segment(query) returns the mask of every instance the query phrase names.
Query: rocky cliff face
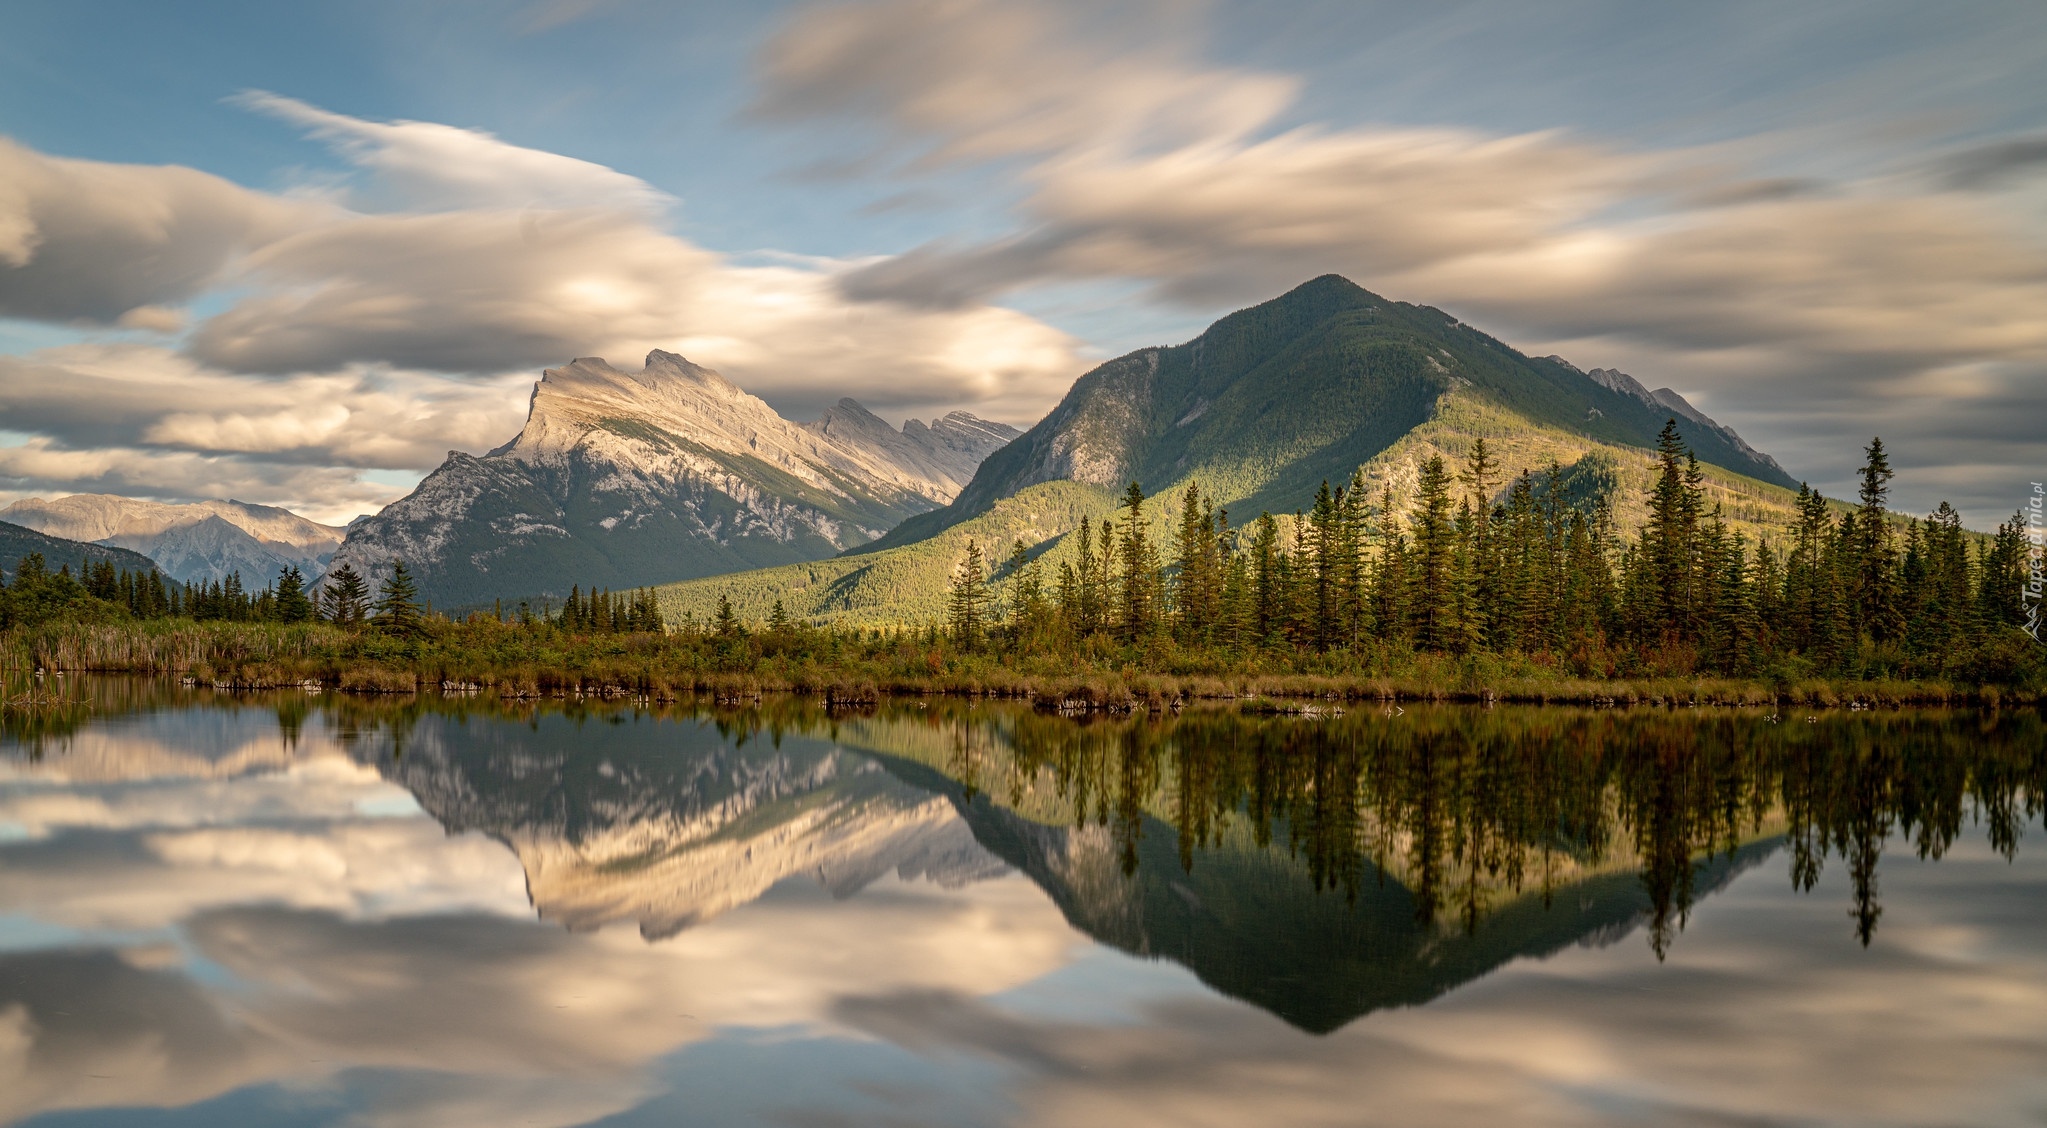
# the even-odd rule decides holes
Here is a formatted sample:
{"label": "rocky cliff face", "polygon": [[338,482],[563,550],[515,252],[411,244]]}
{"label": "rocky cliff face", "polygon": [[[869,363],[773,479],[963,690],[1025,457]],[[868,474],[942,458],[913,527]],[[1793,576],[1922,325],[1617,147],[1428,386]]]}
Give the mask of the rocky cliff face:
{"label": "rocky cliff face", "polygon": [[877,537],[906,517],[945,505],[986,457],[1018,432],[957,412],[926,425],[913,420],[899,432],[848,398],[811,424],[795,424],[718,374],[674,354],[655,350],[639,373],[627,373],[591,357],[546,372],[535,388],[527,424],[511,442],[481,457],[455,452],[410,495],[353,526],[335,561],[376,576],[400,559],[420,578],[423,593],[445,606],[565,592],[574,584],[622,588],[828,556]]}
{"label": "rocky cliff face", "polygon": [[53,499],[29,498],[0,511],[0,519],[54,536],[135,551],[153,559],[166,574],[182,582],[208,582],[237,572],[251,588],[273,580],[284,566],[296,566],[311,579],[320,575],[343,539],[343,529],[314,522],[285,509],[230,500],[210,500],[186,504],[169,504],[109,495],[82,494]]}

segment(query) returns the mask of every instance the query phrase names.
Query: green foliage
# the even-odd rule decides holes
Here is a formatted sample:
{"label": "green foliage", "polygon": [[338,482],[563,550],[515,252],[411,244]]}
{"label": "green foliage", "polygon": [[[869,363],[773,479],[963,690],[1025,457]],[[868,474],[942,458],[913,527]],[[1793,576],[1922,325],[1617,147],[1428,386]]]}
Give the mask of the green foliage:
{"label": "green foliage", "polygon": [[418,589],[406,565],[401,561],[393,560],[391,573],[380,585],[377,599],[373,607],[372,625],[383,633],[403,637],[417,633],[421,626],[422,612],[417,600]]}
{"label": "green foliage", "polygon": [[[119,589],[108,590],[96,568],[90,571],[92,582],[83,584],[71,574],[69,565],[63,565],[56,572],[49,571],[42,554],[33,552],[20,559],[13,573],[12,583],[0,588],[0,627],[19,625],[31,626],[54,622],[110,622],[128,618],[127,608],[115,599]],[[112,568],[103,561],[101,566]]]}
{"label": "green foliage", "polygon": [[352,566],[344,563],[323,578],[320,600],[320,617],[329,622],[345,626],[359,626],[367,618],[369,610],[369,589],[366,581]]}

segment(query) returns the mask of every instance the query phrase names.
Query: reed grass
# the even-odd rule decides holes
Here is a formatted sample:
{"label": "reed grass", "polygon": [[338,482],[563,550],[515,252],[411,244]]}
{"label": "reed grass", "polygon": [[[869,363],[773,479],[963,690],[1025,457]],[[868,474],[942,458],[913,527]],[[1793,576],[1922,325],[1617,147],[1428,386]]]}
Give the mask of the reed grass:
{"label": "reed grass", "polygon": [[1095,639],[1062,654],[962,651],[927,633],[834,632],[804,628],[724,638],[702,633],[578,634],[543,625],[435,621],[406,638],[327,625],[159,621],[106,624],[58,623],[0,631],[0,655],[12,694],[30,694],[35,671],[167,675],[228,690],[315,686],[360,694],[476,693],[509,699],[632,697],[667,701],[694,694],[738,702],[784,692],[851,704],[907,694],[1015,698],[1072,711],[1156,710],[1191,701],[1229,699],[1299,702],[1495,701],[1613,706],[1788,705],[1819,708],[1981,702],[2036,704],[2043,698],[2040,675],[2003,685],[1967,685],[1939,679],[1820,677],[1779,673],[1739,678],[1651,670],[1637,677],[1580,677],[1537,656],[1480,654],[1459,657],[1390,650],[1318,655],[1284,648],[1216,653],[1152,644],[1141,650]]}

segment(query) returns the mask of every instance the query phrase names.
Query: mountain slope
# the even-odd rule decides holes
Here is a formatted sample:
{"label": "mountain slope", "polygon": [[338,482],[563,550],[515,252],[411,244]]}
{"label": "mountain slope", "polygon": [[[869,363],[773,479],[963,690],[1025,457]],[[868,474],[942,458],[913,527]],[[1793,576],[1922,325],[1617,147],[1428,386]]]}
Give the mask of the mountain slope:
{"label": "mountain slope", "polygon": [[421,578],[422,594],[445,606],[530,595],[561,595],[576,583],[623,587],[825,557],[872,539],[908,516],[936,508],[955,496],[985,455],[1015,437],[1015,430],[956,412],[927,426],[913,420],[899,432],[848,399],[811,424],[794,424],[711,370],[657,349],[639,373],[625,373],[591,357],[546,372],[536,385],[526,425],[514,440],[482,457],[455,452],[410,495],[352,527],[334,562],[376,576],[401,559]]}
{"label": "mountain slope", "polygon": [[0,510],[0,518],[59,537],[128,549],[151,557],[169,577],[188,583],[222,579],[237,571],[250,586],[261,586],[287,565],[297,566],[310,577],[318,577],[341,542],[345,530],[311,521],[283,508],[226,500],[210,500],[185,504],[168,504],[100,494],[80,494],[49,500],[31,497]]}
{"label": "mountain slope", "polygon": [[[1539,426],[1620,446],[1649,447],[1673,408],[1605,384],[1555,358],[1533,359],[1433,308],[1388,301],[1336,275],[1325,275],[1264,304],[1228,315],[1186,345],[1141,349],[1084,374],[1052,414],[988,461],[950,506],[907,522],[866,547],[867,552],[914,542],[988,510],[996,500],[1042,481],[1071,479],[1116,489],[1135,479],[1152,489],[1196,477],[1221,500],[1245,512],[1290,510],[1304,504],[1321,480],[1346,481],[1353,470],[1429,419],[1445,391],[1465,387]],[[1797,484],[1775,462],[1758,455],[1729,430],[1715,425],[1690,427],[1687,438],[1703,461],[1783,487]]]}
{"label": "mountain slope", "polygon": [[68,565],[76,576],[87,562],[110,561],[119,569],[134,572],[159,571],[155,561],[132,551],[56,537],[16,524],[0,521],[0,577],[12,583],[20,560],[31,553],[41,553],[49,570],[54,571]]}
{"label": "mountain slope", "polygon": [[1178,496],[1191,479],[1216,498],[1239,528],[1265,509],[1284,515],[1308,507],[1321,481],[1343,484],[1360,470],[1373,497],[1390,484],[1399,506],[1412,499],[1419,468],[1435,454],[1459,464],[1482,435],[1506,473],[1577,466],[1571,481],[1600,483],[1624,529],[1637,526],[1653,468],[1647,450],[1672,415],[1705,464],[1706,489],[1736,530],[1775,536],[1792,521],[1790,480],[1775,463],[1671,393],[1650,393],[1620,373],[1587,374],[1556,358],[1531,359],[1433,309],[1389,302],[1334,276],[1323,276],[1271,302],[1225,317],[1188,345],[1140,350],[1085,374],[1045,420],[990,457],[952,505],[916,517],[839,559],[677,584],[661,590],[665,613],[703,617],[725,596],[743,617],[764,618],[777,599],[792,616],[852,623],[917,622],[942,613],[948,576],[972,537],[997,561],[1018,538],[1056,565],[1070,549],[1061,538],[1082,520],[1110,516],[1122,488],[1134,478],[1158,497],[1151,510],[1156,530],[1169,529]]}

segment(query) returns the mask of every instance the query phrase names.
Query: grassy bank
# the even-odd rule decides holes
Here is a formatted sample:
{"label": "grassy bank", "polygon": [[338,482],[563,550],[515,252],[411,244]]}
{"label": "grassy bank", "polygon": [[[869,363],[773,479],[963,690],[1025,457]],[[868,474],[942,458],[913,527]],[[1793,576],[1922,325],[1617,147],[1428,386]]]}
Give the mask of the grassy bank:
{"label": "grassy bank", "polygon": [[1707,676],[1633,660],[1621,677],[1581,678],[1542,655],[1437,655],[1392,648],[1325,654],[1286,648],[1193,652],[1161,639],[1140,648],[1099,638],[1054,654],[961,650],[934,633],[828,630],[800,627],[731,633],[578,633],[545,624],[427,621],[407,637],[322,624],[211,623],[159,620],[124,624],[55,623],[0,632],[0,653],[13,671],[130,673],[175,676],[224,689],[303,685],[357,693],[460,692],[511,698],[628,697],[668,700],[695,694],[736,700],[785,691],[844,703],[929,694],[1021,698],[1073,710],[1155,708],[1195,699],[1262,698],[1275,710],[1322,708],[1330,701],[1505,701],[1541,703],[1787,705],[1816,707],[1978,703],[2037,704],[2044,695],[2039,662],[2023,663],[2010,682],[1977,685],[1867,671],[1857,676],[1818,675],[1791,662],[1749,677]]}

